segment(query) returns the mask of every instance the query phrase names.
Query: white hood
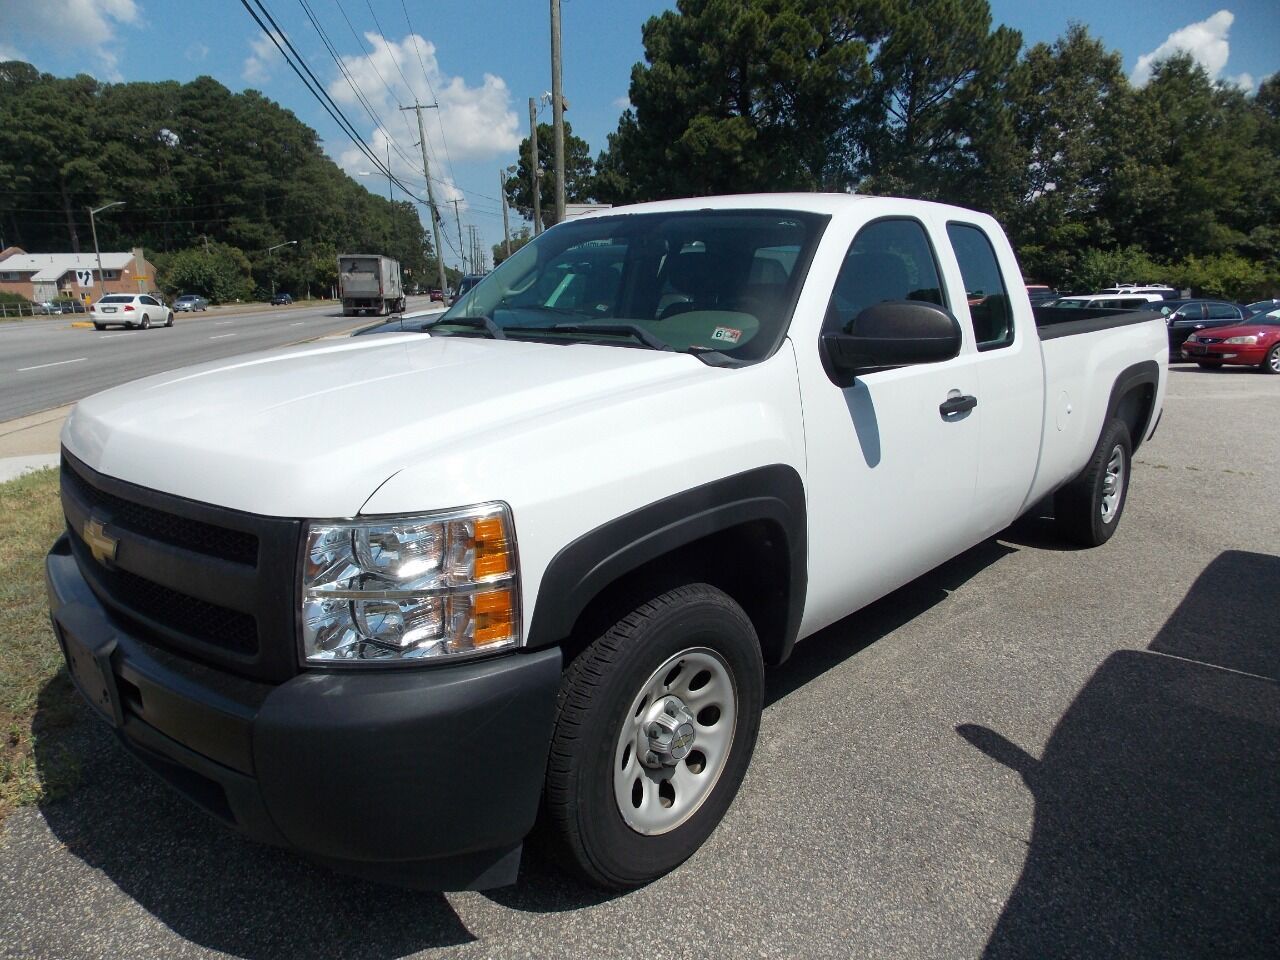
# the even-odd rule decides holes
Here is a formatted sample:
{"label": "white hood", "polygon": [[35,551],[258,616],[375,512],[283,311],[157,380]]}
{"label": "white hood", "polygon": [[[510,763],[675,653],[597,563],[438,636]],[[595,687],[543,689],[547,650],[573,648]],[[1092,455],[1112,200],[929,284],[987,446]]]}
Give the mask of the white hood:
{"label": "white hood", "polygon": [[472,444],[486,433],[565,408],[606,407],[611,399],[668,387],[674,382],[713,376],[715,372],[690,355],[590,344],[559,345],[408,334],[376,336],[250,355],[153,376],[86,398],[76,406],[63,429],[62,442],[73,454],[101,473],[160,491],[259,514],[306,517],[353,516],[383,482],[407,466],[417,464],[461,438]]}

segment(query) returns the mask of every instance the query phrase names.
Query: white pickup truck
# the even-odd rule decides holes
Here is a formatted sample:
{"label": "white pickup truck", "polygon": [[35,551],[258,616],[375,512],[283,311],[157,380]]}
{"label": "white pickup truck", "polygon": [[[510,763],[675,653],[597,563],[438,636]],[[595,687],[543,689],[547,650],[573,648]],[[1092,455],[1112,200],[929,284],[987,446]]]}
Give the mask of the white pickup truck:
{"label": "white pickup truck", "polygon": [[1050,493],[1064,535],[1091,546],[1108,540],[1123,513],[1133,449],[1155,432],[1166,384],[1166,325],[1151,311],[1036,324],[1011,246],[993,218],[964,209],[903,199],[816,195],[760,195],[661,202],[601,212],[555,226],[511,257],[423,332],[332,341],[211,363],[142,380],[81,401],[64,426],[61,491],[68,526],[46,562],[52,618],[76,685],[133,754],[194,802],[236,829],[349,872],[405,884],[458,889],[512,883],[534,820],[587,879],[615,889],[644,883],[679,865],[710,835],[732,801],[750,761],[761,717],[766,665],[783,662],[797,642],[998,532]]}

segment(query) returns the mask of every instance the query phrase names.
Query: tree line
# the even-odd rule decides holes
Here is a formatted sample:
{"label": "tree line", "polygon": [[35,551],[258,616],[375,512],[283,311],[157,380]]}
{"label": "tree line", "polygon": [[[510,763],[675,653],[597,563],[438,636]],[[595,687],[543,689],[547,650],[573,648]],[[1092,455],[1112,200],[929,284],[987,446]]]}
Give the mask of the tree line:
{"label": "tree line", "polygon": [[[1125,77],[1121,56],[1076,23],[1054,42],[1025,48],[1019,32],[993,22],[987,0],[679,0],[676,9],[653,17],[643,27],[645,60],[632,67],[628,108],[593,165],[584,165],[586,143],[569,136],[568,198],[618,203],[707,194],[786,190],[854,192],[942,200],[991,212],[1007,226],[1027,278],[1067,289],[1092,289],[1118,281],[1162,280],[1209,295],[1248,299],[1280,290],[1280,75],[1272,75],[1253,96],[1211,77],[1183,54],[1160,62],[1148,83],[1138,88]],[[509,190],[516,207],[530,215],[528,140]],[[543,212],[548,210],[550,175],[544,177]]]}
{"label": "tree line", "polygon": [[[208,76],[183,84],[171,81],[104,84],[86,75],[58,79],[20,61],[0,62],[0,240],[33,252],[92,251],[88,208],[119,199],[127,203],[95,218],[102,250],[126,250],[140,245],[155,264],[161,289],[169,293],[197,292],[221,301],[263,296],[272,284],[295,295],[327,295],[336,281],[336,256],[342,252],[378,252],[398,259],[412,279],[435,277],[435,259],[415,205],[407,200],[393,203],[362,188],[325,155],[315,131],[254,89],[235,94]],[[268,248],[292,240],[298,243],[267,254]]]}

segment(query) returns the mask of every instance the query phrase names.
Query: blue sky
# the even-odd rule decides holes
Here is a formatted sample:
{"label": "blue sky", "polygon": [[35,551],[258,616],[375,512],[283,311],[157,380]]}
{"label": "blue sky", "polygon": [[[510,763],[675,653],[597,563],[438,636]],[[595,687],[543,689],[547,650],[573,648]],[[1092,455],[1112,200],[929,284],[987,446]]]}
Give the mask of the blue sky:
{"label": "blue sky", "polygon": [[[463,224],[475,224],[487,244],[501,239],[498,171],[515,161],[516,146],[528,129],[527,101],[550,87],[548,2],[538,0],[265,0],[266,6],[367,141],[381,153],[390,148],[393,169],[421,195],[423,187],[412,114],[398,112],[396,102],[439,99],[441,110],[427,113],[434,176],[454,245],[458,244],[450,200],[458,199]],[[372,190],[386,193],[386,178],[358,175],[371,168],[312,98],[237,0],[0,0],[0,60],[16,56],[58,76],[86,72],[105,80],[188,80],[207,73],[233,89],[258,88],[319,130],[330,156]],[[1249,87],[1280,68],[1280,14],[1275,0],[1166,0],[1160,3],[1119,0],[992,0],[993,18],[1021,31],[1027,44],[1055,39],[1076,19],[1123,55],[1126,70],[1140,81],[1154,60],[1173,49],[1188,49],[1215,77]],[[656,0],[562,0],[565,91],[573,130],[599,152],[625,104],[631,66],[643,57],[640,30],[646,18],[674,5]],[[311,9],[380,120],[380,128],[357,101],[306,15]]]}

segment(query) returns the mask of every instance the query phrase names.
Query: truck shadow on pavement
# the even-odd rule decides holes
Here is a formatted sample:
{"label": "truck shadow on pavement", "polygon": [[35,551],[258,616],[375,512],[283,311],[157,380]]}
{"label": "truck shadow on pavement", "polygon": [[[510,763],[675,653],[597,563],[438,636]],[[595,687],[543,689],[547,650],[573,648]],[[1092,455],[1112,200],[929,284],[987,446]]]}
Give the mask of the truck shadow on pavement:
{"label": "truck shadow on pavement", "polygon": [[[42,805],[42,815],[53,833],[75,857],[104,874],[126,895],[180,936],[203,947],[246,958],[310,958],[338,956],[376,960],[401,957],[429,948],[474,941],[443,895],[377,885],[338,875],[286,852],[247,841],[175,795],[120,747],[105,725],[86,715],[71,733],[75,753],[85,758],[80,787],[68,798]],[[100,895],[81,890],[68,916],[79,916],[84,905],[99,902]],[[175,949],[171,943],[153,949],[139,944],[135,955],[163,955]],[[58,695],[53,682],[42,691],[41,698]],[[72,875],[73,890],[92,878]],[[106,906],[101,922],[117,908]]]}
{"label": "truck shadow on pavement", "polygon": [[1209,564],[1146,651],[1119,651],[1106,658],[1059,721],[1039,760],[988,727],[962,723],[956,731],[994,761],[1019,773],[1035,798],[1034,824],[1024,869],[985,948],[985,958],[1189,957],[1274,955],[1280,924],[1280,636],[1280,557],[1230,550]]}

